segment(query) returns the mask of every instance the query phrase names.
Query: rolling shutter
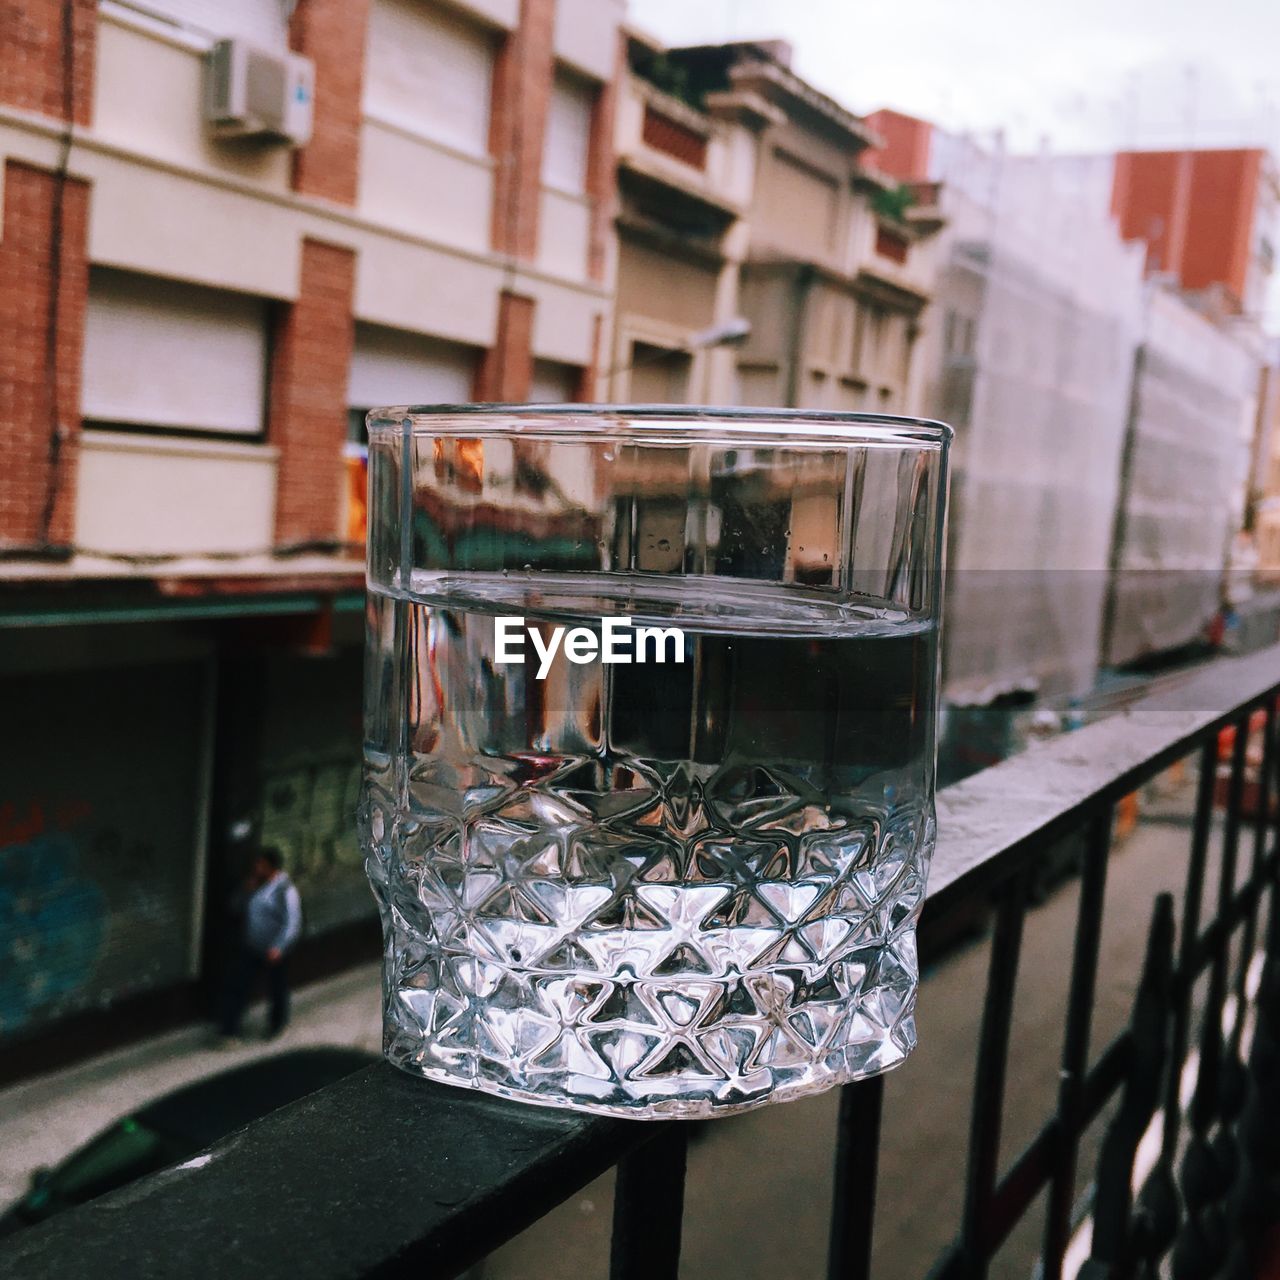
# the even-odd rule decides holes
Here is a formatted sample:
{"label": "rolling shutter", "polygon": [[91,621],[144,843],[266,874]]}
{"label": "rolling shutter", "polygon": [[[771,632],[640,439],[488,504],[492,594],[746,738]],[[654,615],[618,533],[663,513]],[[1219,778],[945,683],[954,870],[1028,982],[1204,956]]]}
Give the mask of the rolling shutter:
{"label": "rolling shutter", "polygon": [[123,997],[177,985],[192,977],[203,667],[177,662],[143,666],[29,673],[0,680],[7,730],[0,744],[0,1042],[80,1010],[102,1008]]}
{"label": "rolling shutter", "polygon": [[84,342],[82,412],[86,422],[257,435],[263,429],[267,373],[266,302],[261,298],[96,267],[91,273]]}
{"label": "rolling shutter", "polygon": [[592,118],[595,96],[593,87],[579,78],[558,71],[555,77],[547,115],[541,179],[545,184],[569,193],[580,194],[585,193]]}
{"label": "rolling shutter", "polygon": [[392,405],[467,403],[471,398],[479,351],[475,348],[374,325],[357,324],[349,384],[348,403],[352,408],[363,409]]}
{"label": "rolling shutter", "polygon": [[364,106],[368,114],[475,155],[487,155],[490,107],[496,37],[484,28],[446,10],[411,0],[374,0],[368,28]]}
{"label": "rolling shutter", "polygon": [[574,402],[582,372],[578,367],[560,362],[544,360],[534,361],[529,397],[529,403],[557,404]]}

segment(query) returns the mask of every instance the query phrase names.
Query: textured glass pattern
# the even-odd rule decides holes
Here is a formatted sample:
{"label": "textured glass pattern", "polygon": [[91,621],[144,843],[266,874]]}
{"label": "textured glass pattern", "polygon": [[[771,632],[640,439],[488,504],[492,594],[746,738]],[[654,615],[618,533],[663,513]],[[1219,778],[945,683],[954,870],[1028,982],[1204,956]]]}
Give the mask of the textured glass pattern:
{"label": "textured glass pattern", "polygon": [[[877,459],[898,486],[867,504],[863,541],[893,564],[853,563],[859,498],[850,448],[728,453],[727,442],[648,452],[643,442],[614,447],[605,467],[591,440],[520,442],[488,438],[374,438],[371,493],[382,494],[390,519],[411,510],[396,569],[393,534],[375,527],[371,563],[363,841],[384,924],[386,1055],[405,1070],[515,1098],[639,1117],[713,1115],[806,1094],[896,1065],[915,1044],[916,926],[933,840],[932,804],[940,449]],[[610,666],[599,661],[500,662],[496,618],[522,616],[546,639],[556,625],[600,631],[603,617],[682,628],[665,661]],[[508,469],[553,509],[518,505]],[[572,540],[588,555],[569,571]],[[479,563],[456,565],[462,545]],[[507,490],[507,507],[484,498]]]}

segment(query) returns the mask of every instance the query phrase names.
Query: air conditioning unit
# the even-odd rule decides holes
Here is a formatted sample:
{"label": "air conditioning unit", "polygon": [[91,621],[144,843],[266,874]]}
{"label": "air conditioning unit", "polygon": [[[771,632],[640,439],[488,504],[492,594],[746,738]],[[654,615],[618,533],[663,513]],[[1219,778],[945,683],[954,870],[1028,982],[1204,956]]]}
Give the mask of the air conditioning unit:
{"label": "air conditioning unit", "polygon": [[298,55],[267,52],[238,39],[221,39],[210,49],[206,59],[205,83],[206,87],[205,116],[206,130],[218,138],[257,138],[302,147],[311,138],[314,85],[314,66],[310,59]]}

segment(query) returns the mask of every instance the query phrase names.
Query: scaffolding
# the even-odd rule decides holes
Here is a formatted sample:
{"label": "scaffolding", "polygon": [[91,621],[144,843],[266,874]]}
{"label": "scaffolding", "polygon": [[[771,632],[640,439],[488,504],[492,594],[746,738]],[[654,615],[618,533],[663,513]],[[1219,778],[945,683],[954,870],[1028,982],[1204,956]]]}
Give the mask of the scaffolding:
{"label": "scaffolding", "polygon": [[1050,158],[1014,158],[954,136],[935,135],[933,178],[942,181],[948,226],[932,324],[932,410],[957,426],[952,502],[944,682],[951,702],[980,704],[1020,690],[1047,694],[1082,693],[1092,686],[1098,665],[1133,359],[1140,332],[1143,256],[1140,248],[1122,242],[1105,209],[1076,180],[1063,178]]}
{"label": "scaffolding", "polygon": [[1125,490],[1117,517],[1112,590],[1104,658],[1109,665],[1120,665],[1201,639],[1223,601],[1224,573],[1233,536],[1241,528],[1256,406],[1258,368],[1261,356],[1253,329],[1242,321],[1228,329],[1199,314],[1157,280],[1148,288],[1142,344],[1137,356],[1124,460]]}

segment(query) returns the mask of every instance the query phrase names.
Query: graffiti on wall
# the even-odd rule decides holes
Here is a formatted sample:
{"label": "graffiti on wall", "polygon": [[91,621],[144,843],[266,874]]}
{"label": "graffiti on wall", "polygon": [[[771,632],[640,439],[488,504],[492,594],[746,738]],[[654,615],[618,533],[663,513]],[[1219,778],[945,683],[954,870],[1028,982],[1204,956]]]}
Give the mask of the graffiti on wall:
{"label": "graffiti on wall", "polygon": [[76,804],[51,809],[37,802],[23,809],[11,802],[0,805],[0,1036],[15,1030],[45,1008],[55,1006],[89,984],[106,936],[107,904],[100,886],[83,871],[80,824],[89,816],[89,806]]}
{"label": "graffiti on wall", "polygon": [[305,926],[309,932],[373,914],[374,903],[365,886],[362,852],[358,843],[355,820],[361,776],[360,763],[346,756],[309,762],[269,773],[263,777],[256,825],[263,844],[278,847],[303,898]]}

